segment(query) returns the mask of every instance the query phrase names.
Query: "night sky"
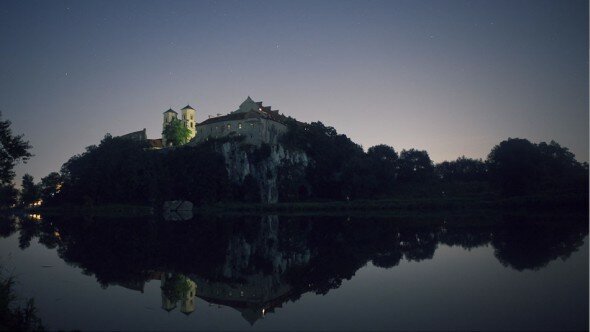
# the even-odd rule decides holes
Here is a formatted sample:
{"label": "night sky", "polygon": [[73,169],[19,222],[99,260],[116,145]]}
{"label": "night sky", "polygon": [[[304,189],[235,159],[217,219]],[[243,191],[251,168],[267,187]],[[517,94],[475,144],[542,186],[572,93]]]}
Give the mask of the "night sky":
{"label": "night sky", "polygon": [[384,142],[399,151],[410,148],[426,149],[435,163],[464,156],[485,159],[491,148],[508,137],[526,138],[534,142],[554,140],[571,149],[580,161],[587,161],[589,148],[588,9],[588,1],[411,1],[109,1],[27,1],[0,1],[0,108],[4,119],[12,120],[15,133],[23,133],[33,146],[34,159],[17,169],[17,183],[26,171],[39,180],[89,145],[98,143],[107,132],[115,136],[146,128],[149,138],[161,138],[162,112],[171,107],[177,111],[188,103],[196,109],[198,122],[212,114],[233,112],[248,95],[304,122],[320,121],[335,128],[366,148]]}

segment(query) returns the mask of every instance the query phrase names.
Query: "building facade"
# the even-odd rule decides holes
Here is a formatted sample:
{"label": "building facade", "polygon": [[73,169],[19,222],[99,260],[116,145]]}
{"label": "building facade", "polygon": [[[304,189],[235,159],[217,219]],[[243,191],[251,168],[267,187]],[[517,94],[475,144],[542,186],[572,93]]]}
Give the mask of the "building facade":
{"label": "building facade", "polygon": [[226,115],[214,117],[208,119],[198,124],[196,128],[197,134],[191,142],[191,144],[197,144],[212,139],[216,139],[228,137],[243,137],[245,143],[256,145],[264,143],[273,145],[278,143],[278,138],[288,130],[283,120],[286,118],[279,114],[279,110],[271,110],[271,106],[263,106],[261,102],[255,102],[249,97],[240,105],[238,109]]}

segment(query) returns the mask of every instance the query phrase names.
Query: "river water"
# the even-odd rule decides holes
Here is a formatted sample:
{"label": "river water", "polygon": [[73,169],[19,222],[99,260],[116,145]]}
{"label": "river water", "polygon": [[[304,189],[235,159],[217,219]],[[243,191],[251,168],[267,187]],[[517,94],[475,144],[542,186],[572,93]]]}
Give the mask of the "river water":
{"label": "river water", "polygon": [[588,216],[521,217],[498,215],[452,217],[448,216],[389,218],[260,216],[194,217],[189,220],[171,220],[144,218],[55,217],[36,215],[0,217],[0,264],[17,279],[16,292],[22,298],[34,298],[42,322],[47,329],[112,330],[391,330],[500,330],[504,329],[551,330],[588,329]]}

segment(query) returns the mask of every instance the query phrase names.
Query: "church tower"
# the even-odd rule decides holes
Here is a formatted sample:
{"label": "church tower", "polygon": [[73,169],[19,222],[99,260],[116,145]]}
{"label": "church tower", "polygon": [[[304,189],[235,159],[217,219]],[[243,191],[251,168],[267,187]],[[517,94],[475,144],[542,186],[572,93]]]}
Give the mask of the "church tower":
{"label": "church tower", "polygon": [[[178,119],[177,118],[178,113],[171,109],[169,109],[162,114],[164,115],[163,122],[163,130],[165,129],[167,125],[169,125],[174,119]],[[166,138],[164,137],[162,137],[162,143],[165,148],[167,145]]]}
{"label": "church tower", "polygon": [[189,129],[190,131],[190,135],[188,139],[188,141],[189,141],[196,136],[196,110],[194,109],[189,105],[188,105],[181,109],[181,120],[185,127]]}

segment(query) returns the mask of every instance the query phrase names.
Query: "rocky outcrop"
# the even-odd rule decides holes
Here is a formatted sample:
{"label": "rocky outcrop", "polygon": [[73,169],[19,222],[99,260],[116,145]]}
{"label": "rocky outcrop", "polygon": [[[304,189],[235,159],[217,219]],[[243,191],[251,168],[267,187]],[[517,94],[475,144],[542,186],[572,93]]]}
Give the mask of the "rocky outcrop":
{"label": "rocky outcrop", "polygon": [[244,144],[236,141],[229,141],[217,146],[216,149],[224,158],[227,171],[230,179],[233,183],[242,184],[247,176],[251,176],[256,182],[260,190],[260,201],[264,203],[277,203],[279,198],[278,181],[278,175],[279,169],[286,167],[304,170],[310,162],[310,160],[305,152],[296,150],[285,149],[282,144],[256,146]]}

